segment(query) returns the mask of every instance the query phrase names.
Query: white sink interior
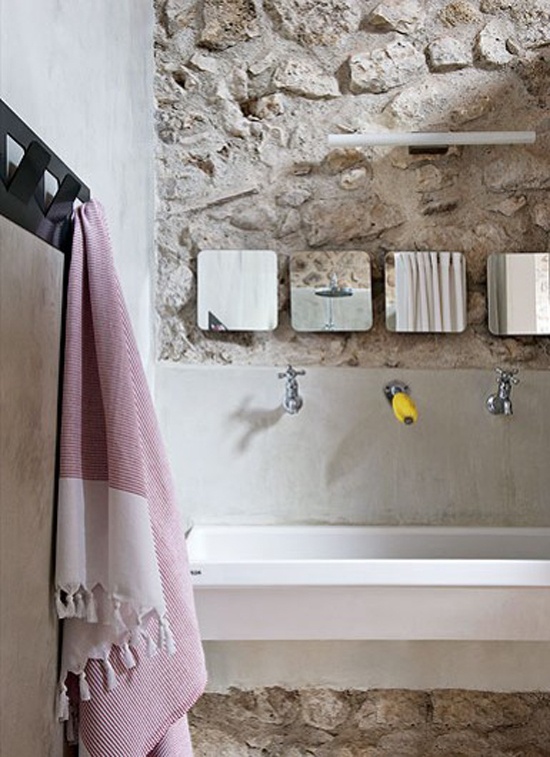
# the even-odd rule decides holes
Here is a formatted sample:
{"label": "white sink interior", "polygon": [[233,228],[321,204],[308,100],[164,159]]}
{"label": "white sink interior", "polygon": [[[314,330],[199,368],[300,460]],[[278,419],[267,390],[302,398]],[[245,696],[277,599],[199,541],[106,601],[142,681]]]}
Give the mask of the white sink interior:
{"label": "white sink interior", "polygon": [[301,561],[316,560],[325,561],[391,559],[407,560],[414,559],[480,560],[484,559],[519,560],[550,560],[550,528],[490,528],[345,526],[323,525],[271,525],[267,526],[227,525],[201,525],[193,528],[187,541],[193,562],[229,562],[233,563],[279,561]]}

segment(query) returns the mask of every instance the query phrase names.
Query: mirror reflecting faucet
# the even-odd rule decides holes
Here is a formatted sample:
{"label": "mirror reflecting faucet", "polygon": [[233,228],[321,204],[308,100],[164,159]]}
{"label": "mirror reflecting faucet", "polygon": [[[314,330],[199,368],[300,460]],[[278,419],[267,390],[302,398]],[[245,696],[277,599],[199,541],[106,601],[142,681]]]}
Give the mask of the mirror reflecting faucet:
{"label": "mirror reflecting faucet", "polygon": [[498,389],[495,393],[490,395],[486,401],[486,406],[490,414],[511,416],[513,412],[511,397],[512,385],[516,385],[520,382],[517,377],[518,369],[507,370],[496,367]]}

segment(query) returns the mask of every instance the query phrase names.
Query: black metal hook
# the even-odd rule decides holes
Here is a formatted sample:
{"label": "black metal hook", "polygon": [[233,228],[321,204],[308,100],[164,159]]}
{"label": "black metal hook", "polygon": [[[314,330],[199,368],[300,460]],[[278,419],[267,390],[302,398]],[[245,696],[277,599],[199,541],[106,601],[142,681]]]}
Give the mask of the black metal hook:
{"label": "black metal hook", "polygon": [[50,162],[51,156],[38,142],[32,141],[26,150],[10,181],[8,182],[7,187],[8,191],[22,202],[26,204],[30,201]]}
{"label": "black metal hook", "polygon": [[[90,197],[90,190],[30,128],[0,98],[0,213],[14,222],[66,253],[70,247],[73,206],[76,199],[86,203]],[[23,149],[24,153],[10,180],[7,175],[8,170],[7,148],[8,136]],[[45,208],[44,187],[44,174],[46,170],[58,181],[58,189],[51,203]]]}

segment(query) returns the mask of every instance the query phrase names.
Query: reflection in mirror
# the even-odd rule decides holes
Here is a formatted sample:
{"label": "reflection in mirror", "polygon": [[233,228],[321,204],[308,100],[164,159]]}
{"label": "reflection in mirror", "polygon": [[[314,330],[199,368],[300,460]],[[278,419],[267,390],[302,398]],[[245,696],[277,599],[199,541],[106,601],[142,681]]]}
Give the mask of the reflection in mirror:
{"label": "reflection in mirror", "polygon": [[438,333],[463,331],[466,327],[466,276],[464,256],[459,252],[393,252],[387,254],[385,260],[385,288],[386,326],[388,330],[399,332],[429,332]]}
{"label": "reflection in mirror", "polygon": [[550,253],[530,253],[493,254],[489,256],[487,269],[489,329],[495,335],[539,335],[550,334]]}
{"label": "reflection in mirror", "polygon": [[198,254],[197,273],[197,316],[199,328],[209,331],[268,331],[276,328],[278,318],[277,295],[277,261],[276,252],[269,250],[203,250]]}
{"label": "reflection in mirror", "polygon": [[371,329],[373,320],[372,311],[371,271],[369,254],[363,251],[306,251],[293,253],[290,262],[291,300],[291,317],[292,327],[298,331],[365,331]]}

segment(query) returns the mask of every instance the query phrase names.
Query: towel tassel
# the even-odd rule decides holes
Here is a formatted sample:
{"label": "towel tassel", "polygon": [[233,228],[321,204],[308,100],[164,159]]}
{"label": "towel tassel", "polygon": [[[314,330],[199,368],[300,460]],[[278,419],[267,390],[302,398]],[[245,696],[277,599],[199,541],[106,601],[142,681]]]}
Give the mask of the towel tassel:
{"label": "towel tassel", "polygon": [[75,612],[74,595],[71,593],[67,593],[65,603],[65,613],[64,618],[75,618]]}
{"label": "towel tassel", "polygon": [[85,672],[83,670],[79,675],[79,685],[80,699],[83,701],[90,701],[91,697],[90,689],[87,681]]}
{"label": "towel tassel", "polygon": [[64,683],[60,683],[60,690],[58,698],[57,716],[59,721],[68,721],[69,717],[69,699],[67,691],[67,687]]}
{"label": "towel tassel", "polygon": [[122,655],[122,659],[127,669],[130,669],[136,666],[136,661],[128,643],[120,645]]}
{"label": "towel tassel", "polygon": [[66,616],[66,608],[61,598],[61,590],[57,589],[55,593],[55,602],[57,617],[60,619],[64,619]]}
{"label": "towel tassel", "polygon": [[77,713],[76,712],[76,708],[72,707],[70,709],[70,715],[66,724],[66,740],[69,745],[77,745],[79,740],[78,735],[79,730]]}
{"label": "towel tassel", "polygon": [[86,618],[86,608],[82,590],[78,590],[75,594],[75,617],[80,618]]}
{"label": "towel tassel", "polygon": [[118,682],[115,671],[108,657],[108,652],[103,659],[103,663],[105,670],[107,682],[107,689],[110,691],[116,688]]}
{"label": "towel tassel", "polygon": [[86,614],[86,618],[87,622],[92,623],[98,623],[97,607],[94,595],[92,591],[85,591]]}
{"label": "towel tassel", "polygon": [[122,617],[121,610],[121,602],[116,599],[113,602],[113,619],[117,626],[122,629],[126,628],[126,625]]}

